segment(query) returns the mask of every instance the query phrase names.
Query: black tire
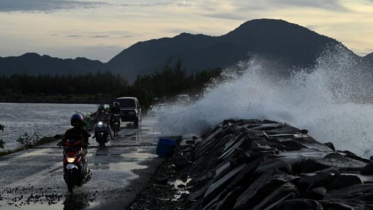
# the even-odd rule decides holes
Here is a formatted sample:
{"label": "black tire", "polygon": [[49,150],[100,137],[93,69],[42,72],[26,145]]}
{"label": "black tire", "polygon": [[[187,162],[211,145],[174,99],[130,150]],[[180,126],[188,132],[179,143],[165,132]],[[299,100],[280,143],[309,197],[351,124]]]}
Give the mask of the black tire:
{"label": "black tire", "polygon": [[77,185],[80,186],[83,184],[84,175],[80,174],[77,178]]}
{"label": "black tire", "polygon": [[115,131],[116,135],[118,135],[120,128],[120,124],[119,124],[115,126]]}
{"label": "black tire", "polygon": [[134,120],[134,126],[137,127],[138,127],[139,123],[139,122],[138,118]]}
{"label": "black tire", "polygon": [[69,193],[73,193],[73,189],[75,184],[75,170],[68,170],[67,173],[66,178],[65,182],[66,181]]}
{"label": "black tire", "polygon": [[96,138],[96,140],[100,147],[105,147],[105,141],[106,143],[105,135],[101,136],[100,133]]}

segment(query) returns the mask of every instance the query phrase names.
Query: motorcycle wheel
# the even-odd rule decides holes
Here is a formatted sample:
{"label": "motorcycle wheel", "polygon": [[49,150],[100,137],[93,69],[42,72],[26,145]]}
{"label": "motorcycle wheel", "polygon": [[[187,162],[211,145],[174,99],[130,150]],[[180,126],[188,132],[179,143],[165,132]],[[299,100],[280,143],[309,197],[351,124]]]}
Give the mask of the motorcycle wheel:
{"label": "motorcycle wheel", "polygon": [[75,170],[69,170],[65,173],[67,173],[66,177],[66,181],[69,193],[73,193],[73,189],[75,184],[75,177],[76,179],[75,174],[76,176]]}
{"label": "motorcycle wheel", "polygon": [[139,122],[138,118],[134,120],[134,125],[137,129],[138,128]]}
{"label": "motorcycle wheel", "polygon": [[118,124],[117,126],[116,124],[115,131],[116,134],[117,136],[120,129],[120,125]]}
{"label": "motorcycle wheel", "polygon": [[83,184],[84,175],[80,174],[78,178],[77,176],[77,185],[80,186]]}

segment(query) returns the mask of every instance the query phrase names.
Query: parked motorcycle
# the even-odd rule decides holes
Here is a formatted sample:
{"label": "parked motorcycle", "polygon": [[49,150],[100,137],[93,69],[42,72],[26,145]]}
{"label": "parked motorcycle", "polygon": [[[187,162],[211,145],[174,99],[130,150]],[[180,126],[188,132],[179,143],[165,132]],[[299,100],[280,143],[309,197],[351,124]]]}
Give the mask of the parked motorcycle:
{"label": "parked motorcycle", "polygon": [[100,147],[105,147],[105,144],[109,141],[107,129],[107,124],[102,121],[98,121],[95,126],[95,136],[96,140]]}
{"label": "parked motorcycle", "polygon": [[72,193],[75,185],[81,186],[84,180],[88,180],[91,174],[88,169],[88,159],[83,160],[83,146],[87,146],[89,145],[84,143],[80,140],[76,140],[70,139],[57,145],[64,147],[63,152],[63,163],[64,175],[64,179],[67,185],[69,193]]}
{"label": "parked motorcycle", "polygon": [[112,126],[114,133],[114,135],[118,135],[118,134],[120,130],[120,114],[114,114],[113,117],[112,122]]}

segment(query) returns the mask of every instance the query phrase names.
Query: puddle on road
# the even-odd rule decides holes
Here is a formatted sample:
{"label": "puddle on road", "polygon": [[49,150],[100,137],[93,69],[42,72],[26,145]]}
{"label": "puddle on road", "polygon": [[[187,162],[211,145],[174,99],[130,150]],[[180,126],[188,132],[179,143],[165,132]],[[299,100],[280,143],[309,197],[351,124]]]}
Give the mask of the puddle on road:
{"label": "puddle on road", "polygon": [[98,170],[103,170],[120,171],[131,171],[137,169],[145,169],[148,167],[144,165],[139,165],[138,162],[123,162],[121,163],[95,163],[91,165],[90,166],[91,169]]}

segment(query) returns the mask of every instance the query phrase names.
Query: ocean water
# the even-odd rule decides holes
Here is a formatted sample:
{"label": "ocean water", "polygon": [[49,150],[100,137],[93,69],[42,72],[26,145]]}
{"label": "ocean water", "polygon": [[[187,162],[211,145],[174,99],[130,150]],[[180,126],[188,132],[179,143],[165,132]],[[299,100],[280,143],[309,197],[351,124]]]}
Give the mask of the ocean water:
{"label": "ocean water", "polygon": [[0,132],[0,139],[2,139],[6,142],[5,149],[13,149],[20,146],[16,141],[16,139],[25,133],[32,134],[35,132],[41,137],[46,136],[52,136],[64,133],[70,126],[70,118],[74,113],[79,112],[84,114],[96,111],[97,107],[96,105],[77,104],[44,104],[22,103],[0,103],[0,124],[5,125],[4,132]]}
{"label": "ocean water", "polygon": [[166,133],[183,134],[198,134],[205,130],[213,127],[225,119],[237,118],[258,119],[269,119],[288,123],[296,127],[309,130],[309,134],[321,142],[332,142],[338,150],[348,150],[367,157],[373,154],[373,106],[371,102],[373,91],[373,76],[367,71],[356,67],[356,62],[350,54],[337,46],[334,50],[327,49],[319,58],[314,69],[301,69],[286,79],[277,77],[275,73],[279,71],[275,65],[268,65],[268,61],[261,59],[252,59],[247,63],[241,63],[237,69],[227,69],[223,74],[224,81],[214,82],[205,90],[203,97],[190,106],[181,105],[161,106],[157,112],[157,117],[159,129]]}

